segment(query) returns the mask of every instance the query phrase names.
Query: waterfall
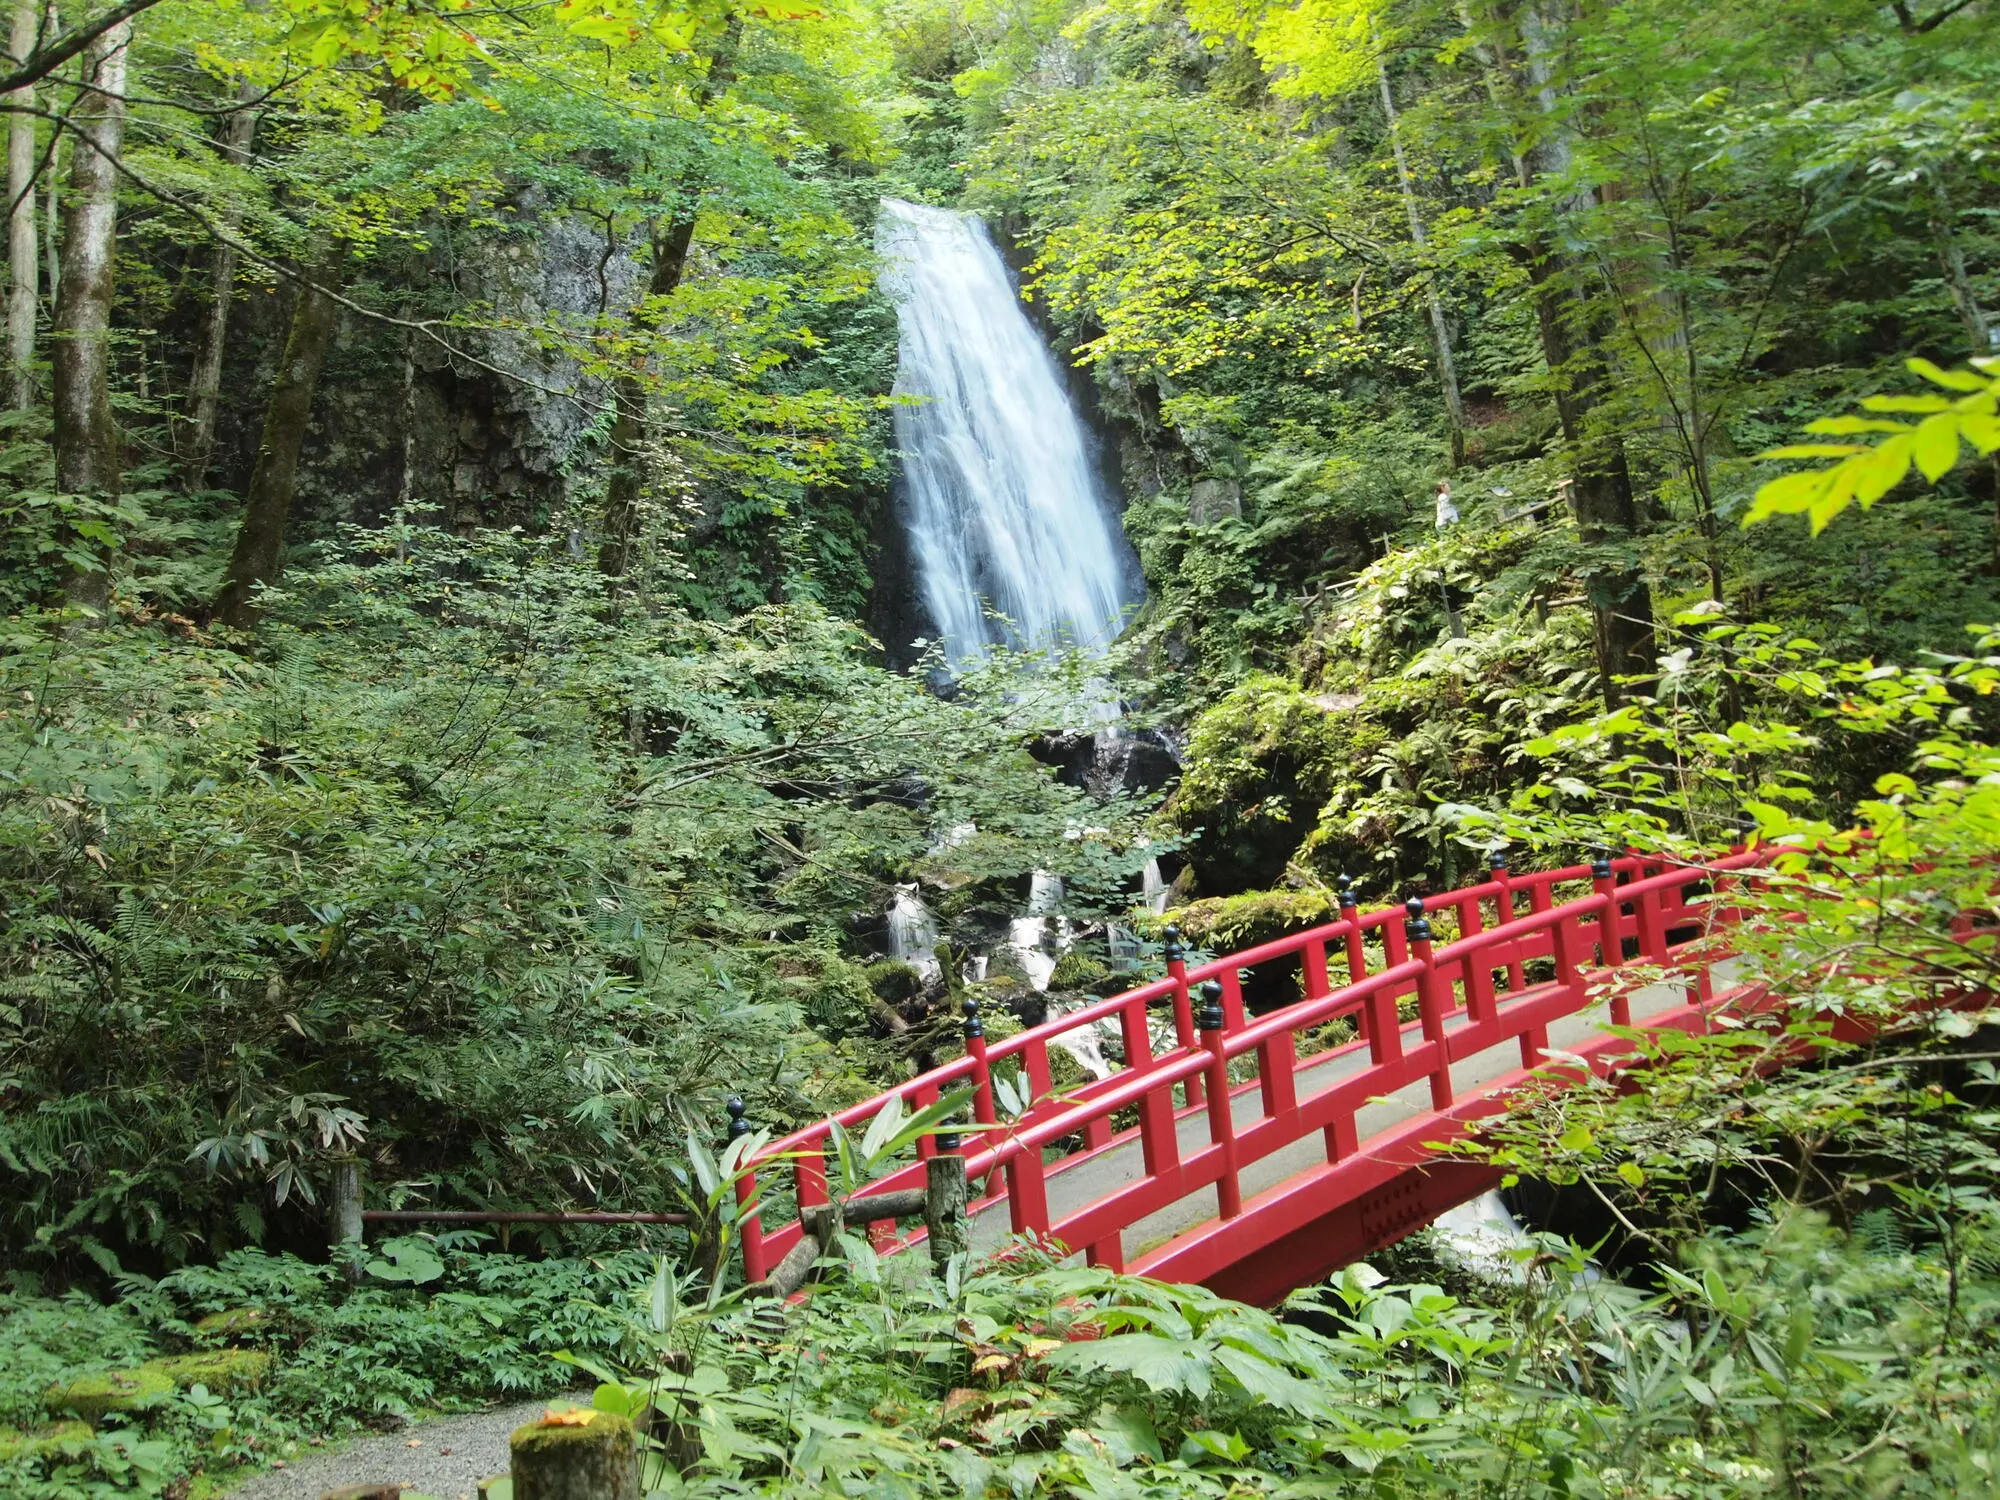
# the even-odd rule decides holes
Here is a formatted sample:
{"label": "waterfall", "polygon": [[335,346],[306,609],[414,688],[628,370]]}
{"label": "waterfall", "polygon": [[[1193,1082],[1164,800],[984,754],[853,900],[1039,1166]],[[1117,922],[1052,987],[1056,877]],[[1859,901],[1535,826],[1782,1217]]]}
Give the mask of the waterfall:
{"label": "waterfall", "polygon": [[934,976],[938,969],[935,948],[938,932],[935,920],[919,894],[917,885],[899,885],[886,917],[886,933],[890,957],[910,964],[921,972]]}
{"label": "waterfall", "polygon": [[1123,613],[1138,598],[1135,563],[1089,456],[1084,432],[1067,399],[1056,362],[1026,317],[1006,268],[980,220],[971,215],[890,199],[883,202],[876,243],[885,261],[884,288],[897,304],[900,334],[897,394],[921,399],[895,408],[896,439],[903,456],[902,511],[920,598],[954,662],[976,658],[991,644],[1100,650],[1119,632]]}
{"label": "waterfall", "polygon": [[1141,901],[1146,910],[1155,914],[1163,914],[1167,909],[1171,896],[1171,887],[1165,879],[1157,858],[1149,858],[1143,869]]}
{"label": "waterfall", "polygon": [[1047,871],[1036,870],[1031,873],[1028,909],[1031,914],[1046,915],[1059,911],[1064,893],[1062,878]]}

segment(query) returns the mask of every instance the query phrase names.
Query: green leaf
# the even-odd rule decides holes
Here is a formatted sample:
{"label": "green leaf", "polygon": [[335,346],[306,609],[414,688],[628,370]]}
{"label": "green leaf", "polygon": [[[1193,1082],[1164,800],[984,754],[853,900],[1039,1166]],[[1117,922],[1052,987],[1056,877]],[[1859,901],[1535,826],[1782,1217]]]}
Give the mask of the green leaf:
{"label": "green leaf", "polygon": [[405,1236],[382,1241],[378,1248],[382,1252],[381,1256],[366,1263],[366,1272],[375,1279],[391,1283],[424,1284],[442,1277],[446,1268],[428,1243],[416,1236]]}
{"label": "green leaf", "polygon": [[1148,1333],[1133,1332],[1090,1342],[1070,1344],[1048,1357],[1050,1367],[1129,1375],[1152,1391],[1185,1394],[1203,1400],[1213,1388],[1209,1350],[1188,1343]]}
{"label": "green leaf", "polygon": [[1928,380],[1947,389],[1968,392],[1979,392],[1988,388],[1990,381],[1968,371],[1947,371],[1926,358],[1916,357],[1906,361],[1906,368]]}
{"label": "green leaf", "polygon": [[1913,454],[1918,468],[1930,482],[1935,483],[1956,466],[1959,455],[1958,423],[1955,414],[1946,412],[1930,416],[1918,428],[1913,440]]}
{"label": "green leaf", "polygon": [[1906,431],[1886,440],[1866,457],[1851,461],[1854,471],[1853,496],[1865,509],[1903,480],[1911,466],[1914,444],[1914,433]]}

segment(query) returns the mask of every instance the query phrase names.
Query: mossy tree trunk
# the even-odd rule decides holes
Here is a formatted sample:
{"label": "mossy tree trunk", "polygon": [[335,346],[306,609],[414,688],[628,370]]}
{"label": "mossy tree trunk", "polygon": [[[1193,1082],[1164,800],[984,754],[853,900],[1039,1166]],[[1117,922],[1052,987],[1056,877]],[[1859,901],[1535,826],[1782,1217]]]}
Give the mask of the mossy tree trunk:
{"label": "mossy tree trunk", "polygon": [[[642,503],[649,460],[647,453],[649,387],[646,346],[658,331],[663,299],[671,295],[684,279],[701,200],[709,184],[705,165],[699,163],[684,174],[673,211],[654,221],[650,231],[651,267],[645,296],[632,320],[640,348],[633,372],[616,379],[613,390],[614,418],[610,433],[611,465],[607,481],[599,569],[610,580],[628,575],[637,559],[643,530]],[[695,98],[697,110],[703,113],[734,78],[735,53],[741,36],[741,17],[732,6]]]}
{"label": "mossy tree trunk", "polygon": [[[1651,591],[1636,552],[1641,527],[1623,439],[1611,422],[1612,376],[1599,309],[1578,289],[1576,271],[1560,247],[1559,227],[1591,204],[1579,198],[1528,213],[1510,248],[1528,277],[1542,347],[1570,469],[1566,495],[1581,540],[1608,554],[1587,580],[1601,690],[1607,707],[1615,708],[1625,695],[1620,677],[1644,677],[1655,671]],[[1572,148],[1568,124],[1560,117],[1555,66],[1567,13],[1560,3],[1512,5],[1503,0],[1488,13],[1496,48],[1487,60],[1489,85],[1516,138],[1512,161],[1518,185],[1527,193],[1540,186],[1552,191],[1571,174]]]}
{"label": "mossy tree trunk", "polygon": [[340,310],[331,289],[339,284],[345,247],[336,247],[321,256],[309,283],[300,287],[282,360],[267,408],[263,432],[247,496],[245,514],[215,607],[216,618],[237,629],[253,629],[258,613],[253,599],[258,586],[274,582],[279,574],[287,524],[296,492],[299,458],[318,383]]}

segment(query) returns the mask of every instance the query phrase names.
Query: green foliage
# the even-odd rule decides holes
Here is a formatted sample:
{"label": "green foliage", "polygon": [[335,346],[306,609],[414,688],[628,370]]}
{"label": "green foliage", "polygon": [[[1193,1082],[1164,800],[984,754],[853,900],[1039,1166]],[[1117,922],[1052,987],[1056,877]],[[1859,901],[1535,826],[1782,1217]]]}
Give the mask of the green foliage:
{"label": "green foliage", "polygon": [[[816,1004],[831,1035],[868,1025],[858,973],[839,956],[850,911],[880,905],[908,862],[1070,876],[1080,900],[1112,900],[1142,860],[1119,814],[1056,784],[1021,748],[1062,686],[1009,684],[1000,665],[950,705],[870,665],[861,633],[809,603],[770,608],[727,623],[612,612],[589,574],[517,537],[469,538],[408,525],[355,537],[273,602],[268,660],[141,628],[75,638],[18,620],[0,657],[13,774],[0,805],[0,854],[13,892],[0,937],[0,1031],[10,1088],[0,1122],[8,1243],[40,1256],[148,1254],[156,1264],[303,1233],[332,1157],[360,1145],[397,1202],[415,1192],[491,1206],[675,1202],[681,1190],[667,1139],[720,1134],[722,1098],[741,1091],[760,1124],[794,1123],[851,1094],[852,1063],[799,1021]],[[981,847],[934,852],[934,829],[977,821]],[[925,809],[888,797],[913,776],[930,789]]]}
{"label": "green foliage", "polygon": [[[1594,1278],[1576,1251],[1546,1254],[1543,1270],[1501,1307],[1469,1307],[1431,1286],[1386,1286],[1364,1267],[1292,1300],[1283,1318],[1187,1288],[1058,1267],[1020,1250],[944,1284],[900,1275],[855,1243],[846,1272],[824,1281],[773,1342],[746,1340],[748,1309],[702,1313],[678,1369],[628,1374],[599,1388],[605,1409],[679,1408],[700,1438],[699,1457],[656,1472],[670,1493],[782,1495],[833,1492],[1213,1495],[1736,1495],[1794,1483],[1817,1495],[1870,1495],[1890,1475],[1931,1494],[1950,1495],[1993,1463],[1993,1388],[1979,1381],[1996,1306],[1995,1284],[1976,1273],[1963,1286],[1967,1339],[1939,1344],[1949,1276],[1927,1252],[1879,1255],[1805,1214],[1780,1225],[1702,1240],[1663,1292],[1649,1295]],[[1940,1379],[1970,1399],[1940,1407],[1926,1397]]]}
{"label": "green foliage", "polygon": [[[463,1234],[426,1242],[440,1274],[421,1291],[394,1277],[374,1277],[351,1291],[331,1268],[285,1256],[233,1251],[211,1267],[189,1267],[155,1282],[127,1277],[118,1304],[106,1306],[79,1292],[57,1301],[14,1290],[0,1296],[0,1422],[25,1436],[0,1439],[0,1487],[27,1500],[67,1500],[74,1495],[156,1494],[202,1467],[211,1473],[300,1452],[306,1436],[331,1435],[383,1417],[563,1391],[571,1375],[552,1355],[568,1348],[601,1358],[629,1346],[633,1300],[653,1270],[647,1257],[627,1252],[583,1260],[534,1260],[468,1250]],[[222,1333],[242,1344],[214,1348],[213,1312],[248,1307],[259,1315]],[[96,1426],[54,1420],[69,1410]]]}
{"label": "green foliage", "polygon": [[1744,519],[1745,526],[1776,514],[1806,513],[1815,536],[1853,503],[1866,510],[1904,482],[1913,466],[1934,485],[1959,465],[1962,445],[1983,456],[2000,448],[2000,358],[1974,358],[1975,372],[1943,370],[1927,359],[1910,360],[1909,368],[1929,382],[1959,395],[1869,396],[1861,403],[1867,411],[1921,414],[1916,424],[1885,417],[1833,417],[1814,420],[1806,430],[1820,435],[1843,436],[1878,433],[1886,435],[1872,444],[1838,443],[1792,444],[1767,451],[1764,458],[1837,458],[1834,464],[1781,476],[1762,485]]}

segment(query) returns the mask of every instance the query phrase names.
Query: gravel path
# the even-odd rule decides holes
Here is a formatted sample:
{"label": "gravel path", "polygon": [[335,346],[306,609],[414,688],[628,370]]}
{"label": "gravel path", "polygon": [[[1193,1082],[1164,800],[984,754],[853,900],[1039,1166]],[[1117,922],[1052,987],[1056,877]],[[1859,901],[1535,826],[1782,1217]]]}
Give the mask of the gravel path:
{"label": "gravel path", "polygon": [[400,1483],[408,1489],[443,1500],[477,1500],[478,1480],[507,1472],[509,1465],[509,1437],[514,1429],[541,1416],[548,1407],[580,1404],[575,1396],[542,1399],[426,1421],[393,1434],[364,1438],[287,1462],[286,1467],[264,1470],[228,1493],[228,1500],[315,1500],[327,1490],[362,1483]]}

